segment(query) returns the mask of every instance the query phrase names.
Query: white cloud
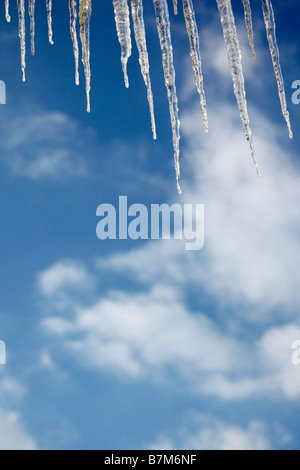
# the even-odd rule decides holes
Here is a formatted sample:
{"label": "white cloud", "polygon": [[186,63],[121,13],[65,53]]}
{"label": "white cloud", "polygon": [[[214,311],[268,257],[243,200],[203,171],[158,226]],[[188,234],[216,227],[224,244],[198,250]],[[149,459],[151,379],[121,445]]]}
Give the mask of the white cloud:
{"label": "white cloud", "polygon": [[77,306],[73,312],[73,317],[69,320],[56,317],[49,317],[43,321],[43,325],[47,332],[64,338],[64,345],[69,351],[76,352],[81,361],[89,366],[125,372],[131,375],[147,375],[155,370],[162,370],[169,365],[185,374],[189,371],[191,375],[197,371],[225,371],[233,365],[238,354],[243,354],[241,346],[236,344],[234,340],[223,335],[214,323],[200,314],[190,315],[172,290],[155,288],[151,293],[130,295],[119,292],[115,292],[97,302],[91,307]]}
{"label": "white cloud", "polygon": [[229,426],[222,423],[217,423],[212,427],[203,429],[197,434],[187,438],[184,444],[184,448],[188,449],[213,450],[270,450],[270,444],[264,425],[258,422],[252,422],[247,429],[243,429],[237,426]]}
{"label": "white cloud", "polygon": [[62,260],[38,275],[38,284],[40,292],[46,297],[50,297],[58,294],[65,289],[74,288],[85,291],[92,283],[92,279],[86,268],[79,263],[72,260]]}
{"label": "white cloud", "polygon": [[17,380],[13,378],[6,375],[5,374],[2,378],[1,376],[0,385],[0,392],[2,396],[6,395],[12,397],[18,397],[22,396],[25,392],[25,389],[23,385]]}
{"label": "white cloud", "polygon": [[[172,438],[167,438],[162,436],[150,446],[150,449],[163,450],[216,450],[220,451],[239,450],[271,450],[272,446],[272,440],[270,430],[261,422],[250,422],[248,426],[244,428],[240,426],[226,424],[222,421],[206,417],[196,416],[193,423],[189,423],[189,426],[179,430]],[[281,442],[286,441],[287,433],[281,430]]]}
{"label": "white cloud", "polygon": [[294,324],[264,329],[263,334],[251,343],[245,339],[241,330],[232,330],[231,321],[227,327],[220,325],[201,312],[191,311],[173,287],[157,286],[145,292],[125,293],[121,290],[111,292],[99,298],[93,294],[93,299],[76,298],[76,283],[71,290],[69,285],[63,290],[64,308],[57,307],[55,290],[53,297],[47,292],[40,291],[48,305],[48,315],[42,322],[42,327],[47,334],[56,339],[51,355],[55,357],[58,348],[63,348],[83,367],[108,370],[113,373],[121,373],[132,377],[154,379],[163,377],[170,369],[181,377],[193,393],[214,396],[224,400],[242,400],[250,397],[269,396],[267,397],[297,399],[300,395],[299,368],[292,364],[292,343],[300,337],[300,327]]}
{"label": "white cloud", "polygon": [[0,450],[36,450],[37,448],[35,441],[27,431],[24,426],[21,418],[18,413],[11,411],[14,407],[14,402],[18,403],[22,397],[26,392],[26,388],[20,381],[7,374],[6,366],[0,368],[0,393],[1,397],[0,420]]}
{"label": "white cloud", "polygon": [[89,172],[85,157],[83,136],[88,139],[88,131],[81,128],[79,123],[62,113],[56,112],[49,113],[36,111],[36,114],[26,115],[16,118],[8,118],[6,122],[2,122],[0,127],[1,141],[1,151],[3,160],[14,176],[28,178],[34,180],[49,178],[54,179],[63,179],[67,177],[80,177],[87,176]]}
{"label": "white cloud", "polygon": [[27,433],[23,426],[20,422],[18,415],[11,413],[5,413],[0,410],[0,450],[36,450],[37,448],[33,438]]}

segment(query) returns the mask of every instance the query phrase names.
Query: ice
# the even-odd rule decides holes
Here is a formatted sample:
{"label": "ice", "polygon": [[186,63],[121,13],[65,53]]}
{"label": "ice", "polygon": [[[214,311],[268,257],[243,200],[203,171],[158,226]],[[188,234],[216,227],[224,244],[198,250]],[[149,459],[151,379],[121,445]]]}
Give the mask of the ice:
{"label": "ice", "polygon": [[11,21],[11,18],[9,12],[9,0],[5,0],[5,11],[6,21],[9,22]]}
{"label": "ice", "polygon": [[280,61],[280,56],[277,42],[276,31],[275,17],[271,1],[269,0],[263,0],[263,11],[267,34],[271,55],[276,78],[281,106],[283,115],[286,121],[289,132],[290,139],[293,139],[293,134],[290,121],[289,113],[287,108],[287,104],[284,81],[281,68]]}
{"label": "ice", "polygon": [[206,104],[206,100],[204,88],[204,82],[202,70],[202,65],[200,49],[198,28],[196,22],[195,13],[192,0],[183,0],[183,6],[186,25],[187,30],[189,37],[191,49],[191,55],[193,63],[193,69],[195,74],[196,82],[197,89],[199,93],[202,111],[202,115],[205,129],[206,132],[208,132],[208,120]]}
{"label": "ice", "polygon": [[127,71],[127,64],[132,52],[131,32],[130,25],[130,14],[128,5],[127,0],[113,0],[114,11],[118,37],[121,47],[121,59],[124,76],[125,84],[126,88],[130,87],[129,86],[129,81]]}
{"label": "ice", "polygon": [[22,79],[24,83],[26,80],[26,76],[25,72],[26,68],[26,41],[25,20],[25,4],[24,0],[17,0],[17,4],[19,20],[19,35],[20,39],[21,57]]}
{"label": "ice", "polygon": [[250,0],[243,0],[244,9],[245,15],[245,21],[247,29],[248,37],[250,46],[251,46],[253,60],[256,60],[256,54],[254,42],[254,34],[253,27],[252,14]]}
{"label": "ice", "polygon": [[29,9],[30,23],[30,27],[31,45],[31,53],[34,57],[35,53],[35,0],[29,0]]}
{"label": "ice", "polygon": [[178,104],[178,100],[175,81],[175,72],[173,56],[173,51],[170,27],[170,20],[167,0],[153,0],[155,10],[157,27],[161,46],[165,83],[167,90],[169,105],[171,120],[173,138],[174,156],[178,193],[182,194],[179,182],[180,178],[180,162],[179,164],[180,149],[179,145],[180,141],[180,126]]}
{"label": "ice", "polygon": [[76,85],[79,85],[79,50],[77,34],[76,26],[77,24],[77,4],[76,0],[69,0],[70,20],[70,29],[73,46],[73,49],[75,61],[75,81]]}
{"label": "ice", "polygon": [[153,95],[152,91],[150,74],[150,70],[148,53],[146,39],[145,26],[143,16],[143,5],[142,0],[131,0],[131,9],[134,27],[135,37],[136,42],[139,52],[139,59],[141,70],[147,89],[148,101],[149,103],[153,137],[155,141],[157,139],[155,118],[154,111]]}
{"label": "ice", "polygon": [[49,41],[52,46],[54,44],[53,39],[52,20],[52,0],[46,0],[47,15],[48,27],[48,31]]}
{"label": "ice", "polygon": [[92,8],[91,0],[80,0],[79,16],[80,18],[80,34],[82,46],[82,61],[84,65],[85,73],[86,84],[87,106],[87,112],[91,111],[90,101],[91,79],[90,56],[90,23]]}
{"label": "ice", "polygon": [[229,64],[232,76],[234,87],[234,91],[236,96],[245,135],[251,150],[253,160],[256,166],[258,176],[260,176],[252,135],[249,117],[246,97],[245,84],[242,65],[242,57],[238,39],[235,21],[230,0],[217,0],[217,2],[220,13],[224,37],[228,55]]}

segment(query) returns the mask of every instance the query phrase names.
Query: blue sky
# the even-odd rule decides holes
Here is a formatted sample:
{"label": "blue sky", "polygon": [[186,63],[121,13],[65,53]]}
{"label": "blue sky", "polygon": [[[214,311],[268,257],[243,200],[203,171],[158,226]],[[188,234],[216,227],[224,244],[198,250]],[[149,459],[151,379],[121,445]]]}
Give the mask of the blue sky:
{"label": "blue sky", "polygon": [[[299,202],[300,190],[299,148],[300,108],[291,102],[293,80],[300,80],[299,0],[273,1],[288,103],[295,137],[291,142],[281,112],[263,22],[260,1],[252,2],[258,62],[253,63],[246,34],[241,1],[233,0],[242,50],[250,117],[263,179],[258,179],[244,138],[232,86],[217,8],[214,1],[196,0],[210,127],[209,135],[204,134],[181,7],[177,19],[171,11],[175,61],[182,127],[181,156],[183,197],[178,196],[176,190],[170,122],[152,2],[144,2],[158,136],[158,142],[152,140],[147,100],[135,45],[129,64],[130,89],[125,90],[111,2],[94,2],[91,28],[92,114],[86,114],[83,68],[80,87],[74,85],[74,62],[70,37],[67,2],[53,0],[54,47],[48,44],[45,2],[37,2],[36,23],[36,58],[27,53],[27,82],[22,84],[16,6],[11,1],[12,24],[5,24],[3,4],[0,17],[1,79],[7,84],[7,106],[0,106],[0,186],[1,190],[0,339],[7,343],[7,365],[0,368],[0,448],[34,449],[248,449],[300,449],[300,368],[291,364],[291,342],[300,339],[299,302]],[[120,195],[127,195],[130,203],[205,203],[206,217],[206,247],[200,252],[186,252],[180,241],[99,241],[96,236],[96,209],[100,203],[116,204]]]}

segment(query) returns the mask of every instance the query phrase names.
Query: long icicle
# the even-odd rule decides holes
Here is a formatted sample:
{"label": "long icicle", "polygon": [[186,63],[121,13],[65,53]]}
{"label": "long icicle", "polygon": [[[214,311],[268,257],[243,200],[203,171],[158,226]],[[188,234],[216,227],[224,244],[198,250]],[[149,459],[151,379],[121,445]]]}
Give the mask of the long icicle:
{"label": "long icicle", "polygon": [[53,39],[52,20],[52,0],[46,0],[47,15],[48,29],[49,42],[52,46],[54,44]]}
{"label": "long icicle", "polygon": [[245,21],[247,29],[248,36],[250,47],[251,45],[252,56],[253,60],[256,60],[256,54],[254,42],[254,33],[253,29],[252,12],[251,7],[250,0],[243,0],[244,9],[245,15]]}
{"label": "long icicle", "polygon": [[87,106],[87,112],[91,112],[90,101],[91,79],[90,54],[90,22],[92,10],[92,4],[91,0],[80,0],[79,16],[80,18],[80,34],[82,46],[82,61],[84,65],[85,73],[86,84]]}
{"label": "long icicle", "polygon": [[26,80],[26,76],[25,72],[26,68],[26,40],[25,19],[25,9],[24,0],[17,0],[17,4],[19,20],[19,35],[20,39],[21,55],[21,61],[22,75],[23,73],[22,79],[24,83]]}
{"label": "long icicle", "polygon": [[153,0],[155,10],[157,27],[161,46],[162,53],[165,82],[167,90],[172,127],[173,138],[174,156],[178,193],[182,194],[179,182],[180,178],[180,165],[179,161],[180,151],[179,145],[180,139],[180,123],[178,113],[178,101],[175,80],[175,73],[173,57],[173,50],[171,38],[170,24],[170,20],[167,0]]}
{"label": "long icicle", "polygon": [[183,0],[183,5],[185,20],[190,42],[191,50],[191,55],[193,62],[193,69],[195,74],[196,82],[197,89],[199,93],[202,111],[202,115],[205,128],[205,132],[208,132],[208,120],[206,103],[206,99],[204,87],[204,82],[202,70],[202,65],[200,49],[199,38],[199,34],[195,16],[195,13],[192,0]]}
{"label": "long icicle", "polygon": [[234,86],[234,90],[237,100],[245,135],[251,149],[253,160],[256,166],[258,176],[260,176],[255,149],[254,146],[248,111],[245,87],[245,82],[242,65],[242,57],[238,39],[234,16],[232,9],[231,0],[217,0],[218,7],[220,12],[221,20],[228,56],[229,64],[232,76]]}
{"label": "long icicle", "polygon": [[127,64],[132,52],[131,32],[130,27],[130,14],[128,5],[127,0],[113,0],[114,11],[118,37],[121,47],[121,59],[124,76],[125,84],[126,88],[129,88],[129,81],[127,71]]}
{"label": "long icicle", "polygon": [[5,11],[6,21],[9,22],[11,21],[11,17],[9,13],[9,0],[5,0]]}
{"label": "long icicle", "polygon": [[271,55],[276,78],[281,106],[283,115],[286,121],[289,132],[290,139],[293,139],[293,134],[289,114],[287,107],[287,103],[285,89],[284,81],[281,68],[280,61],[280,57],[278,45],[277,43],[275,17],[273,8],[272,4],[270,0],[263,0],[263,10],[264,18],[267,34]]}
{"label": "long icicle", "polygon": [[73,46],[74,55],[75,61],[75,81],[76,85],[79,85],[79,50],[77,34],[76,28],[77,20],[77,4],[76,0],[69,0],[70,20],[70,29]]}
{"label": "long icicle", "polygon": [[136,42],[139,52],[139,59],[141,70],[147,89],[147,93],[150,111],[151,121],[152,126],[153,138],[155,140],[157,139],[155,118],[154,111],[153,95],[152,90],[150,74],[150,69],[146,38],[145,27],[143,15],[143,5],[142,0],[131,0],[131,9],[134,27],[135,37]]}
{"label": "long icicle", "polygon": [[33,57],[35,54],[35,0],[29,0],[29,10],[30,22],[30,26],[31,46],[31,53]]}

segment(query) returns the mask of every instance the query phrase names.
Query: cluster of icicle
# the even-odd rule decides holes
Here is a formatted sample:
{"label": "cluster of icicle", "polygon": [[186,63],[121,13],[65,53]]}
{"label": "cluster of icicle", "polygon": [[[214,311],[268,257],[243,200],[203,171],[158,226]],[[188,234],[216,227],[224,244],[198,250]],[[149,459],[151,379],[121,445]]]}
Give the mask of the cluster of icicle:
{"label": "cluster of icicle", "polygon": [[[150,70],[143,13],[143,0],[112,0],[115,16],[117,33],[121,48],[121,59],[125,82],[125,86],[129,88],[129,81],[127,71],[127,64],[132,52],[130,13],[132,18],[135,39],[139,53],[139,60],[143,77],[146,85],[152,126],[153,138],[157,138],[150,74]],[[153,0],[157,27],[162,54],[164,74],[168,97],[173,137],[175,165],[178,192],[181,193],[180,184],[179,144],[180,140],[180,126],[171,35],[171,30],[168,0]],[[253,160],[260,176],[252,135],[248,112],[242,63],[242,58],[231,0],[216,0],[220,15],[233,83],[245,135],[250,147]],[[82,60],[84,67],[86,84],[87,104],[87,111],[90,112],[91,71],[90,64],[90,23],[92,11],[92,0],[69,0],[71,38],[72,38],[75,61],[75,83],[79,85],[79,47],[77,33],[77,19],[79,15],[80,37],[82,48]],[[208,121],[200,49],[198,28],[196,21],[193,0],[181,0],[190,44],[191,54],[197,89],[199,93],[205,132],[208,132]],[[276,36],[276,28],[273,8],[270,0],[262,0],[265,25],[273,64],[277,82],[282,112],[287,124],[290,138],[293,138],[280,62]],[[23,81],[26,79],[25,73],[26,65],[25,57],[26,53],[25,30],[25,0],[17,0]],[[243,0],[246,25],[253,58],[256,59],[252,17],[250,0]],[[28,0],[30,23],[31,45],[31,54],[35,55],[35,0]],[[52,0],[46,0],[49,41],[53,45],[52,16]],[[7,22],[11,21],[9,10],[9,0],[5,0],[5,10]],[[178,0],[173,0],[174,12],[178,15]]]}

